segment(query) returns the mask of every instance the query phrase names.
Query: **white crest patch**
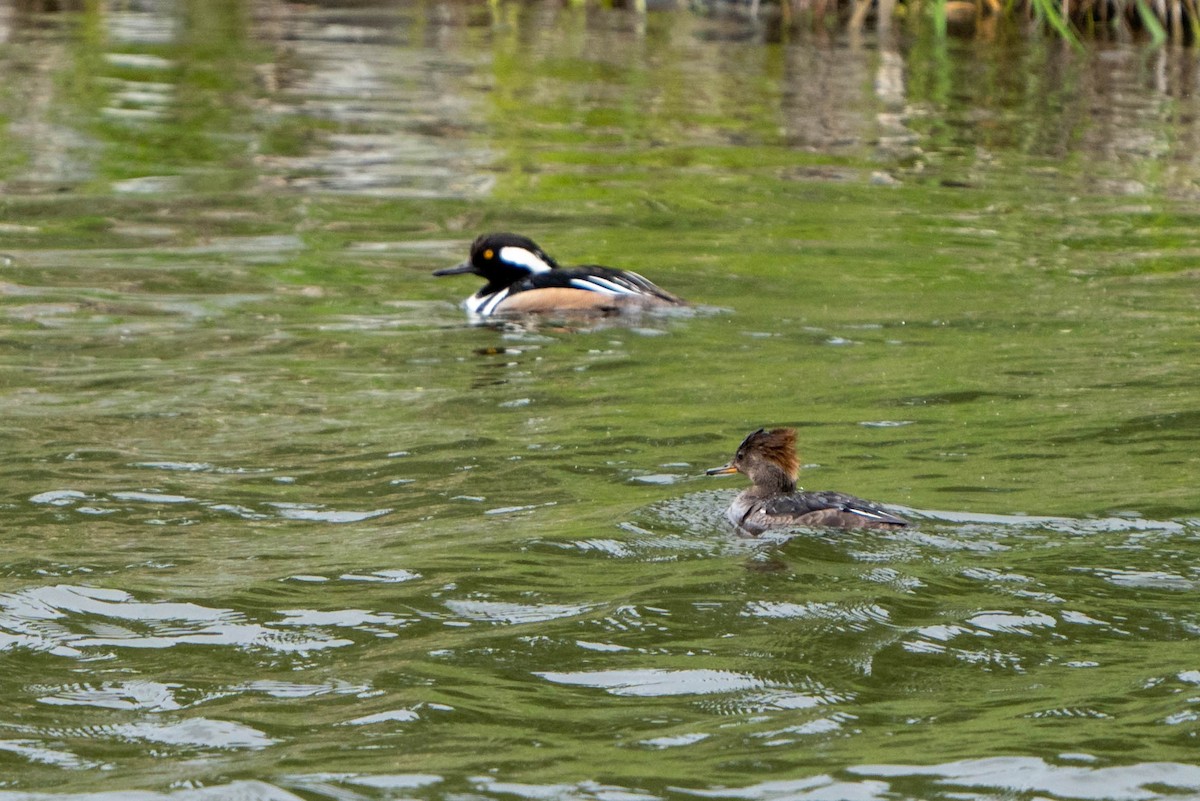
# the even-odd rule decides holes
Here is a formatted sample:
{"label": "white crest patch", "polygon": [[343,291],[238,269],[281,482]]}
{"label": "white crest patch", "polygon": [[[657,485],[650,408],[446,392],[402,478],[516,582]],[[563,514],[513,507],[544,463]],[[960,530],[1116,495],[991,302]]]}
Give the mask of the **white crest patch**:
{"label": "white crest patch", "polygon": [[536,254],[522,247],[514,246],[501,247],[499,254],[499,259],[507,264],[525,268],[531,273],[539,273],[551,271],[552,267]]}

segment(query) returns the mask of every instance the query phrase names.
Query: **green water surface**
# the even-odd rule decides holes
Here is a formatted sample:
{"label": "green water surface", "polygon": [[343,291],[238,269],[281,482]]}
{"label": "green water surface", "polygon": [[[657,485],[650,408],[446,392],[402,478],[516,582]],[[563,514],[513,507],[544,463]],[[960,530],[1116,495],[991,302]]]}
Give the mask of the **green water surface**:
{"label": "green water surface", "polygon": [[[1196,54],[1100,44],[1082,53],[1010,30],[981,40],[941,40],[914,20],[884,39],[779,29],[741,14],[504,2],[309,3],[97,2],[71,13],[0,12],[0,251],[0,410],[3,428],[0,581],[0,798],[479,799],[1154,799],[1200,792],[1200,497],[1199,156]],[[605,325],[471,326],[458,304],[478,282],[429,274],[462,259],[476,234],[519,230],[563,261],[632,267],[694,304],[688,313]],[[730,531],[723,512],[743,478],[705,479],[753,428],[797,426],[805,487],[842,490],[897,506],[919,525],[898,532],[797,532],[750,541]]]}

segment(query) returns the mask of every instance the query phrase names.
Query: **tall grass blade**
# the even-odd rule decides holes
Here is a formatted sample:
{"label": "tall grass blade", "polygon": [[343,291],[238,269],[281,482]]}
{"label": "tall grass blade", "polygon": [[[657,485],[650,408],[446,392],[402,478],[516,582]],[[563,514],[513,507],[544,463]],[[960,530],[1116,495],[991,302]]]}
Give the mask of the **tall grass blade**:
{"label": "tall grass blade", "polygon": [[1200,42],[1200,10],[1197,5],[1196,0],[1184,0],[1185,18],[1188,22],[1190,26],[1193,44]]}
{"label": "tall grass blade", "polygon": [[[1069,20],[1063,15],[1061,7],[1055,5],[1054,0],[1031,0],[1031,4],[1039,16],[1044,18],[1059,35],[1074,48],[1081,51],[1084,49],[1082,44],[1072,27]],[[1146,0],[1137,0],[1140,4]]]}
{"label": "tall grass blade", "polygon": [[948,21],[946,5],[946,0],[933,0],[930,9],[933,20],[935,33],[939,39],[946,39],[948,32]]}
{"label": "tall grass blade", "polygon": [[1142,22],[1146,29],[1151,35],[1153,46],[1159,47],[1166,41],[1167,37],[1166,31],[1158,18],[1145,0],[1136,0],[1136,6]]}

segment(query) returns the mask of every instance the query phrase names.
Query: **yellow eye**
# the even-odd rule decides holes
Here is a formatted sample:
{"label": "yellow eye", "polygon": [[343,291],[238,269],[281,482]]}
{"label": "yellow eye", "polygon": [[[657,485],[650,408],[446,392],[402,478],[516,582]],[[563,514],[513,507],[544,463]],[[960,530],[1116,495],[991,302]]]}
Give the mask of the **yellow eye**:
{"label": "yellow eye", "polygon": [[491,260],[494,255],[493,249],[487,249],[483,252],[483,256],[485,260]]}

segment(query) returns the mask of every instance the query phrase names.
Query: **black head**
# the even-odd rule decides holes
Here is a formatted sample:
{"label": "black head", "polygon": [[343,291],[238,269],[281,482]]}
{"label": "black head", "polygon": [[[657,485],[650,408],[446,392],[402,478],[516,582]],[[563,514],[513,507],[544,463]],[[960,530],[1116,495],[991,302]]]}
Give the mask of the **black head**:
{"label": "black head", "polygon": [[470,258],[456,266],[437,270],[432,275],[439,276],[471,273],[485,278],[489,283],[484,292],[497,291],[533,274],[549,271],[558,267],[556,262],[529,238],[514,233],[492,233],[479,236],[471,246]]}
{"label": "black head", "polygon": [[769,431],[761,428],[746,437],[739,446],[733,459],[727,465],[706,471],[710,475],[719,475],[740,472],[748,476],[756,486],[766,490],[790,492],[795,489],[799,466],[795,448],[796,430],[791,428],[780,428]]}

